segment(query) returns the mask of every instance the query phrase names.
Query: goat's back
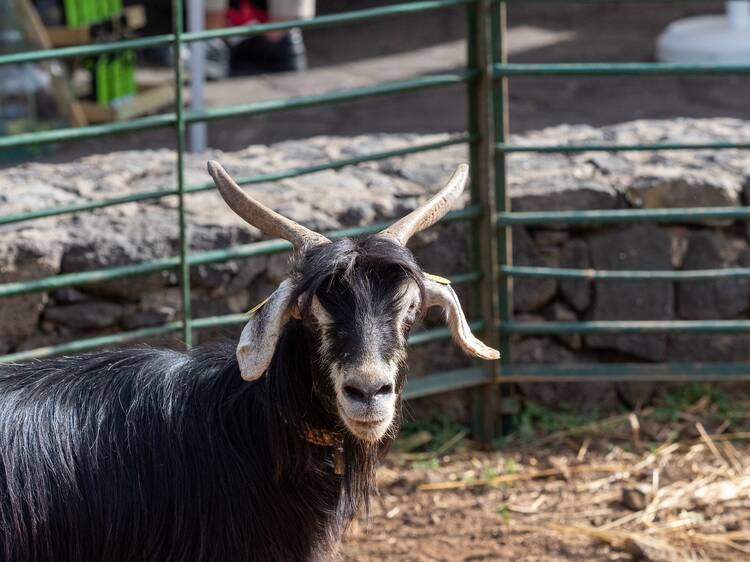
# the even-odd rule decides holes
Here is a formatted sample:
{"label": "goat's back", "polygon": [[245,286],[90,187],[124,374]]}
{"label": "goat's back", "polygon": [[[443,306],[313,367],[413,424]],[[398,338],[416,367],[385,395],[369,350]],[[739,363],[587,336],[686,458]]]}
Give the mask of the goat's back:
{"label": "goat's back", "polygon": [[304,557],[284,530],[288,521],[274,521],[279,516],[270,509],[280,488],[269,489],[272,473],[261,410],[254,401],[253,385],[241,382],[232,348],[218,348],[186,354],[171,351],[142,349],[107,352],[15,366],[0,366],[0,559],[14,562],[172,560],[268,560]]}

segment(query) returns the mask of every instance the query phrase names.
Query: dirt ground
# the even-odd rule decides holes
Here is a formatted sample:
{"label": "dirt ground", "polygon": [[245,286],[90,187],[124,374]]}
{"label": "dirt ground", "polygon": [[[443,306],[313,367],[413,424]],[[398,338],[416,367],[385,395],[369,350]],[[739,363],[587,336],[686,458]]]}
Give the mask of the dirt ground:
{"label": "dirt ground", "polygon": [[[356,562],[391,560],[420,562],[435,561],[570,561],[641,560],[659,562],[698,560],[737,561],[750,559],[750,445],[750,433],[731,426],[729,418],[708,420],[699,412],[709,404],[706,398],[665,421],[653,407],[639,414],[621,414],[607,420],[553,434],[531,444],[509,446],[495,452],[462,451],[445,455],[404,453],[393,455],[379,473],[381,492],[373,501],[369,522],[361,521],[351,530],[344,546],[345,561]],[[747,416],[743,407],[738,416]]]}

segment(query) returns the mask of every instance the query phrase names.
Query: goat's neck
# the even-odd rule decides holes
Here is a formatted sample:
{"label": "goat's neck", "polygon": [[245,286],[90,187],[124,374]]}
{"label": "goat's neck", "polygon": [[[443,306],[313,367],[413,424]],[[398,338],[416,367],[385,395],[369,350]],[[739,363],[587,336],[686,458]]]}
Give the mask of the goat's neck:
{"label": "goat's neck", "polygon": [[[331,392],[326,386],[330,383],[319,354],[317,339],[298,322],[291,322],[283,332],[265,380],[266,409],[269,443],[277,477],[301,481],[309,478],[329,489],[335,498],[335,510],[345,526],[359,509],[366,508],[368,496],[374,484],[375,469],[379,459],[391,443],[389,439],[376,445],[365,445],[346,432],[336,412]],[[308,428],[340,433],[343,440],[345,471],[343,475],[335,475],[333,448],[310,443],[302,433]]]}
{"label": "goat's neck", "polygon": [[277,475],[287,474],[297,478],[303,472],[311,471],[317,473],[330,455],[328,449],[304,440],[305,432],[309,429],[331,432],[340,430],[334,408],[324,397],[324,389],[320,389],[321,381],[326,382],[321,370],[317,341],[300,322],[292,321],[287,325],[279,339],[273,359],[263,382],[262,391],[266,423],[269,434],[269,441]]}

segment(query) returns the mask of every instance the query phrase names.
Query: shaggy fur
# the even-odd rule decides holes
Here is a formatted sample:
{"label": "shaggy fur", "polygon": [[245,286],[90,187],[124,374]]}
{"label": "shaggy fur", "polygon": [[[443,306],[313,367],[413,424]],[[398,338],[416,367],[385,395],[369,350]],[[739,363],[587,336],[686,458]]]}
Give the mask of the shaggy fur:
{"label": "shaggy fur", "polygon": [[[233,345],[216,346],[185,353],[164,350],[138,349],[104,352],[29,364],[0,367],[0,559],[8,562],[231,561],[295,561],[330,560],[353,515],[364,508],[373,487],[376,462],[389,446],[390,438],[369,447],[345,433],[346,474],[335,475],[331,449],[306,442],[300,436],[306,427],[344,431],[337,414],[326,364],[319,354],[320,336],[305,310],[301,320],[290,320],[280,337],[270,368],[262,379],[248,384],[240,378]],[[400,304],[399,289],[408,278],[420,283],[421,273],[408,250],[373,236],[358,241],[344,240],[313,249],[292,266],[299,296],[316,294],[335,320],[332,354],[357,353],[359,326],[374,315],[386,324]],[[404,350],[406,334],[383,328],[379,348],[385,353]]]}

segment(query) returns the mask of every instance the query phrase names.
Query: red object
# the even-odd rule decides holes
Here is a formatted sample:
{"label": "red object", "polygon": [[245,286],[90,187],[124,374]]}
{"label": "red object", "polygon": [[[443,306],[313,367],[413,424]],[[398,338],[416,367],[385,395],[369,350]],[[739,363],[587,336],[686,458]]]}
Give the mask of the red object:
{"label": "red object", "polygon": [[228,24],[232,26],[248,25],[268,22],[268,15],[266,11],[254,6],[247,0],[242,0],[238,8],[229,8],[226,15]]}

